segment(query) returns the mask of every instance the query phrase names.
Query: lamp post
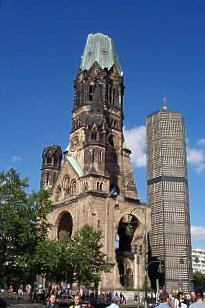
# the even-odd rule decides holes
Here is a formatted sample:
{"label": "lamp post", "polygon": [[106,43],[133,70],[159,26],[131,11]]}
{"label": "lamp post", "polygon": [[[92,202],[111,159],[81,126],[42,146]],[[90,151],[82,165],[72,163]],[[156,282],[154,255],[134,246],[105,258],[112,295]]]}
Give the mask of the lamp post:
{"label": "lamp post", "polygon": [[146,261],[145,268],[145,306],[144,304],[145,308],[147,308],[147,302],[148,298],[147,293],[148,281],[147,283],[148,273],[148,269],[150,265],[158,263],[160,264],[159,267],[159,272],[162,272],[162,264],[161,260],[156,260],[152,261],[148,263]]}
{"label": "lamp post", "polygon": [[[141,251],[137,245],[135,247],[134,259],[135,261],[135,269],[136,267],[135,276],[135,286],[137,286],[137,307],[139,308],[140,304],[139,289],[139,285],[140,269],[140,257]],[[137,284],[136,281],[136,277],[137,279]]]}

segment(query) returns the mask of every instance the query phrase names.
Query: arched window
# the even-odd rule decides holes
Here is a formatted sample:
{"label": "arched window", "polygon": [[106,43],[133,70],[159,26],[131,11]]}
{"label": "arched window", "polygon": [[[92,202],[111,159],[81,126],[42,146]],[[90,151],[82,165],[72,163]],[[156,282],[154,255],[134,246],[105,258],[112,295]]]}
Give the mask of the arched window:
{"label": "arched window", "polygon": [[97,138],[97,131],[95,129],[93,132],[92,130],[91,136],[92,140],[96,140]]}
{"label": "arched window", "polygon": [[97,227],[100,228],[100,220],[98,220]]}
{"label": "arched window", "polygon": [[112,102],[114,105],[115,101],[116,89],[114,88],[112,92]]}
{"label": "arched window", "polygon": [[93,99],[94,88],[94,84],[90,84],[89,89],[89,101],[92,101]]}
{"label": "arched window", "polygon": [[71,195],[70,194],[70,179],[67,175],[64,180],[64,184],[63,187],[64,185],[65,196]]}
{"label": "arched window", "polygon": [[112,102],[112,87],[109,87],[109,101]]}
{"label": "arched window", "polygon": [[84,191],[87,191],[88,189],[88,182],[84,182],[84,186],[82,187],[84,187]]}
{"label": "arched window", "polygon": [[61,196],[61,191],[62,193],[61,188],[61,186],[58,186],[56,190],[55,199],[56,202],[60,200]]}
{"label": "arched window", "polygon": [[97,181],[97,189],[98,191],[102,191],[103,185],[104,184],[100,181]]}
{"label": "arched window", "polygon": [[47,158],[47,165],[50,165],[52,162],[52,156],[50,154]]}
{"label": "arched window", "polygon": [[45,184],[48,185],[49,183],[49,172],[47,172],[46,175]]}
{"label": "arched window", "polygon": [[71,183],[71,195],[75,195],[76,193],[76,180],[72,180]]}

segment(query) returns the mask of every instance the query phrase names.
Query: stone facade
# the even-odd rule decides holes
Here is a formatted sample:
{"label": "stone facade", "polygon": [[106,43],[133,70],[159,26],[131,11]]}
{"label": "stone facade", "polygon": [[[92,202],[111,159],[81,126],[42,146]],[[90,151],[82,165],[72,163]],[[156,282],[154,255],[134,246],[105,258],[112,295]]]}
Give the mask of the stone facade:
{"label": "stone facade", "polygon": [[[54,203],[54,210],[48,217],[53,226],[50,232],[50,238],[60,238],[67,233],[71,235],[86,224],[102,230],[104,252],[108,260],[112,265],[112,272],[102,276],[101,288],[105,290],[112,290],[127,287],[142,288],[144,284],[145,259],[147,248],[147,236],[150,226],[150,210],[147,205],[139,201],[130,159],[131,152],[126,146],[123,133],[123,99],[124,89],[123,76],[113,44],[110,38],[102,34],[90,34],[88,38],[83,55],[81,65],[74,83],[74,101],[72,113],[72,128],[67,149],[64,153],[63,160],[60,147],[52,145],[45,148],[43,154],[43,158],[41,182],[43,187],[52,187],[52,193],[51,199]],[[126,232],[130,227],[132,232]]]}

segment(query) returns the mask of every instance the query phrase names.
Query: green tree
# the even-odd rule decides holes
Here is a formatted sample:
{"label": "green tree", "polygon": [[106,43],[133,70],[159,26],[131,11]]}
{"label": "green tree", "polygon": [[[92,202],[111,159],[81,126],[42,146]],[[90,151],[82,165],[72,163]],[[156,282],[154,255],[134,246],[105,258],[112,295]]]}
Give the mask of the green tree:
{"label": "green tree", "polygon": [[73,280],[78,283],[78,285],[90,286],[92,284],[98,284],[100,280],[100,277],[103,272],[110,272],[110,266],[106,260],[105,255],[102,251],[103,246],[102,243],[102,233],[100,230],[96,230],[92,227],[86,224],[80,231],[76,232],[72,238],[67,238],[67,253],[73,269]]}
{"label": "green tree", "polygon": [[75,233],[73,237],[65,237],[62,241],[48,240],[38,242],[35,253],[30,261],[30,267],[36,274],[45,275],[48,280],[52,280],[57,282],[64,281],[71,283],[76,282],[80,285],[90,286],[91,285],[98,285],[102,273],[110,271],[110,265],[105,261],[105,256],[102,252],[103,245],[101,244],[102,234],[100,230],[95,230],[92,226],[85,225],[81,230]]}
{"label": "green tree", "polygon": [[28,260],[35,251],[35,248],[38,241],[46,239],[48,230],[50,226],[46,218],[48,213],[52,210],[52,206],[49,200],[49,192],[43,190],[37,193],[34,192],[29,195],[26,191],[28,187],[28,178],[21,179],[17,171],[11,168],[8,172],[1,172],[0,175],[0,264],[1,268],[0,275],[0,282],[4,281],[8,283],[10,279],[21,277],[23,279],[29,276]]}
{"label": "green tree", "polygon": [[67,248],[63,243],[56,240],[44,240],[37,243],[36,249],[32,259],[30,259],[29,264],[30,267],[35,273],[46,277],[47,280],[51,280],[57,282],[63,281],[72,282],[73,278],[72,265],[71,267],[69,255],[67,252]]}
{"label": "green tree", "polygon": [[28,187],[28,179],[21,179],[17,171],[12,169],[7,172],[0,173],[0,264],[1,268],[0,275],[0,282],[4,281],[8,283],[15,280],[17,284],[34,281],[36,274],[45,275],[48,280],[52,280],[59,282],[63,280],[71,283],[76,282],[80,285],[88,286],[92,284],[98,284],[100,277],[103,272],[107,272],[111,269],[102,251],[102,234],[100,230],[95,230],[93,227],[86,225],[72,237],[66,237],[60,242],[48,239],[48,231],[51,226],[47,220],[47,216],[53,209],[51,202],[49,200],[49,192],[44,190],[29,194],[25,191]]}
{"label": "green tree", "polygon": [[196,286],[202,288],[204,291],[205,287],[205,274],[204,276],[201,272],[197,271],[198,272],[194,272],[193,275],[193,279],[195,283]]}

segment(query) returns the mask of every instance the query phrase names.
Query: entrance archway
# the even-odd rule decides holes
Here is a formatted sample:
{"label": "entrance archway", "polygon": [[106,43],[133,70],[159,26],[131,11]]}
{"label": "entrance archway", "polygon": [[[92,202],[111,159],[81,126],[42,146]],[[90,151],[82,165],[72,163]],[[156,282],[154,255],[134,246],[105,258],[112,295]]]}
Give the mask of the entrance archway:
{"label": "entrance archway", "polygon": [[119,241],[119,245],[117,249],[116,250],[116,260],[118,264],[118,268],[120,277],[120,283],[124,286],[130,285],[133,284],[133,274],[126,275],[128,274],[126,268],[126,260],[130,259],[134,260],[134,257],[135,247],[133,247],[133,240],[134,234],[139,225],[139,221],[137,217],[133,215],[129,214],[127,214],[122,217],[119,223],[117,234]]}
{"label": "entrance archway", "polygon": [[60,240],[64,237],[68,235],[71,236],[72,234],[73,222],[72,217],[69,212],[64,212],[61,216],[59,220],[58,229],[58,234],[57,232],[58,240]]}

